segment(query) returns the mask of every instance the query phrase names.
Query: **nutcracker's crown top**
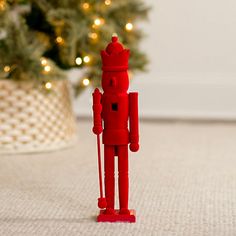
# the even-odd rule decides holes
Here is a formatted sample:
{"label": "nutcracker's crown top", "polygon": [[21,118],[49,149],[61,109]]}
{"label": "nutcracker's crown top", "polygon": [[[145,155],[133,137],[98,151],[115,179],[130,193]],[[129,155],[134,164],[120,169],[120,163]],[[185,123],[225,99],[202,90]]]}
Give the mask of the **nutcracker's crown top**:
{"label": "nutcracker's crown top", "polygon": [[124,49],[122,44],[118,42],[118,36],[114,34],[113,34],[112,38],[112,42],[107,45],[106,50],[104,50],[101,52],[102,62],[103,66],[102,67],[103,71],[124,71],[128,69],[129,50],[128,49]]}

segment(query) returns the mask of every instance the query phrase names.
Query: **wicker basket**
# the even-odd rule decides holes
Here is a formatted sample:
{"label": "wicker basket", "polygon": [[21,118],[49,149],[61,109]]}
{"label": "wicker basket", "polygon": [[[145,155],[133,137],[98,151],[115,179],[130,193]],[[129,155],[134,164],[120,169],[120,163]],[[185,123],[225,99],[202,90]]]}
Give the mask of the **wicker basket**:
{"label": "wicker basket", "polygon": [[18,82],[6,80],[0,80],[0,153],[36,152],[47,151],[67,147],[73,144],[76,139],[76,124],[74,114],[72,110],[71,102],[68,84],[67,80],[52,82],[52,91],[46,92],[37,86],[32,82]]}

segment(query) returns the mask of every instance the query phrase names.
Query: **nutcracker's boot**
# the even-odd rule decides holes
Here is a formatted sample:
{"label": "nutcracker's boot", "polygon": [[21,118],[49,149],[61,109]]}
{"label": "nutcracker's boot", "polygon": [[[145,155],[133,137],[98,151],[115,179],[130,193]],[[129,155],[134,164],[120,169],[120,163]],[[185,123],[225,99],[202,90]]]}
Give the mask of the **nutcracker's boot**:
{"label": "nutcracker's boot", "polygon": [[105,214],[115,214],[114,205],[114,197],[115,187],[114,182],[115,184],[114,173],[114,153],[115,155],[114,146],[112,145],[104,145],[104,152],[105,178],[105,195],[107,203],[107,207],[105,211]]}
{"label": "nutcracker's boot", "polygon": [[119,194],[120,210],[120,214],[124,214],[129,215],[130,213],[129,209],[128,208],[128,203],[129,185],[128,166],[128,145],[122,145],[118,146],[118,162],[119,180]]}

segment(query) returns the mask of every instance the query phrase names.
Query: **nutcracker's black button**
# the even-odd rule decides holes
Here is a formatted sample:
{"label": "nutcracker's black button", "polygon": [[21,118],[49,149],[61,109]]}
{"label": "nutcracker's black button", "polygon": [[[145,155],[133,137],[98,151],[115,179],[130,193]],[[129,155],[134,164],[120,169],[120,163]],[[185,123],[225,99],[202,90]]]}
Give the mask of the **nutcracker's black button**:
{"label": "nutcracker's black button", "polygon": [[112,110],[114,111],[118,111],[118,103],[112,103]]}

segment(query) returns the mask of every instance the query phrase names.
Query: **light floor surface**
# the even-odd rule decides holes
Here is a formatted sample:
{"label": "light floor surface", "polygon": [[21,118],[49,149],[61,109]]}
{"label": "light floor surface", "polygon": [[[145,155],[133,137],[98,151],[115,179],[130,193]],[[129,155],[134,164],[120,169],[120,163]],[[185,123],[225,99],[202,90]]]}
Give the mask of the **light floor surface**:
{"label": "light floor surface", "polygon": [[193,123],[171,122],[142,122],[140,126],[141,134],[140,146],[141,150],[137,153],[130,153],[130,208],[136,209],[138,221],[134,224],[124,223],[96,223],[95,219],[98,212],[97,199],[99,193],[96,148],[96,138],[91,132],[91,122],[80,120],[78,130],[78,143],[71,148],[48,153],[12,155],[1,155],[0,160],[0,235],[6,236],[15,235],[30,236],[35,235],[44,236],[102,235],[123,236],[130,235],[181,236],[236,236],[236,123]]}

